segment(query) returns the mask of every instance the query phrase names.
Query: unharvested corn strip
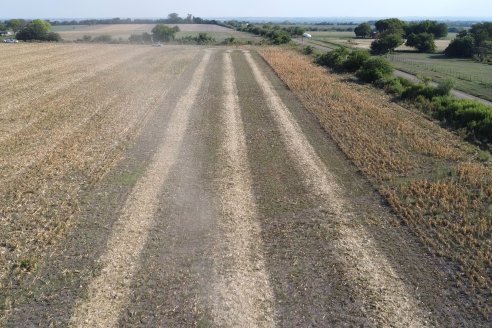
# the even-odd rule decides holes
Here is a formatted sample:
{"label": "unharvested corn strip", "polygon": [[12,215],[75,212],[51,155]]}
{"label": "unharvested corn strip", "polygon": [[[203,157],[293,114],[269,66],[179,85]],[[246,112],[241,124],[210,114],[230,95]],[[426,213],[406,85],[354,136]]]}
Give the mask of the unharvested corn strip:
{"label": "unharvested corn strip", "polygon": [[134,188],[123,210],[122,214],[114,226],[112,235],[108,243],[106,252],[102,256],[100,260],[103,267],[101,274],[92,281],[89,286],[87,299],[78,304],[71,319],[71,327],[115,327],[121,312],[128,303],[131,285],[136,272],[139,258],[147,239],[158,204],[158,196],[172,166],[174,165],[187,128],[190,112],[195,102],[204,78],[205,70],[210,58],[210,53],[207,51],[192,78],[193,83],[189,87],[178,102],[174,110],[161,145],[147,171]]}
{"label": "unharvested corn strip", "polygon": [[389,324],[395,327],[421,327],[426,326],[424,314],[419,308],[416,301],[407,291],[406,287],[382,253],[377,250],[374,242],[365,228],[355,222],[350,222],[350,209],[347,203],[339,196],[341,189],[304,135],[300,127],[269,81],[260,70],[249,52],[245,52],[245,57],[253,72],[256,81],[262,90],[268,105],[280,130],[291,157],[296,161],[306,185],[315,195],[324,199],[326,205],[335,215],[337,232],[340,236],[340,241],[335,245],[341,261],[344,265],[344,269],[347,277],[366,289],[361,292],[363,297],[378,310],[371,313],[378,324]]}

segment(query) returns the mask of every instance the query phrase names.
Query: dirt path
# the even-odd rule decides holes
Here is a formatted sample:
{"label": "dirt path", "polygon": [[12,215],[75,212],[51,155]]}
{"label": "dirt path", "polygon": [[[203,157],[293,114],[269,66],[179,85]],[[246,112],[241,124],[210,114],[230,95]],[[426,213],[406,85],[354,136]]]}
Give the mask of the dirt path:
{"label": "dirt path", "polygon": [[5,321],[7,327],[61,326],[82,327],[313,327],[351,326],[395,327],[456,326],[488,326],[467,309],[466,299],[446,274],[448,268],[432,257],[410,232],[388,211],[370,185],[327,136],[321,127],[254,51],[201,49],[193,63],[176,81],[127,154],[104,179],[87,190],[74,232],[52,252],[45,265],[32,279],[23,296],[13,301],[13,309]]}

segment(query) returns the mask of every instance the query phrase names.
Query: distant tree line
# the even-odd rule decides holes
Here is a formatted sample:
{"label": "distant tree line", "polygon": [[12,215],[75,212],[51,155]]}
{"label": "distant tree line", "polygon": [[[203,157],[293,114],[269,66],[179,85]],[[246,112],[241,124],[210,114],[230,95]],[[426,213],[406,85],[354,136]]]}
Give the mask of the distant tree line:
{"label": "distant tree line", "polygon": [[195,17],[191,14],[189,14],[184,18],[180,17],[177,13],[170,13],[167,18],[157,19],[134,19],[128,18],[124,19],[120,18],[102,19],[93,19],[62,21],[51,21],[50,23],[55,26],[58,25],[87,25],[110,24],[206,24],[221,25],[221,23],[215,20],[206,20],[199,17]]}

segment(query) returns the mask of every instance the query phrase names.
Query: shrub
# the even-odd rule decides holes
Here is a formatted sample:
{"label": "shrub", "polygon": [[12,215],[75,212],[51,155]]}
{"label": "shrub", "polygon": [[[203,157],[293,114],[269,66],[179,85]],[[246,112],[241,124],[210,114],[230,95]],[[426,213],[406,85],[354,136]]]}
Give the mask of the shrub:
{"label": "shrub", "polygon": [[408,86],[407,85],[407,80],[400,78],[390,77],[392,78],[384,78],[379,80],[374,83],[377,87],[384,89],[387,93],[393,94],[400,95],[405,91]]}
{"label": "shrub", "polygon": [[345,48],[341,47],[342,48],[337,48],[337,49],[330,52],[328,52],[318,57],[316,61],[319,65],[326,66],[330,67],[334,69],[338,69],[342,68],[349,55],[349,51]]}
{"label": "shrub", "polygon": [[314,52],[314,48],[311,46],[305,46],[302,51],[304,53],[302,54],[308,55],[312,54]]}
{"label": "shrub", "polygon": [[372,57],[367,60],[362,66],[360,70],[357,72],[357,76],[362,80],[368,82],[373,82],[385,78],[389,77],[392,73],[393,69],[390,63],[386,59],[379,57]]}
{"label": "shrub", "polygon": [[94,43],[95,42],[104,43],[108,43],[112,41],[112,37],[109,35],[100,35],[93,38]]}
{"label": "shrub", "polygon": [[418,83],[420,84],[415,84],[409,87],[403,91],[401,95],[402,99],[410,99],[414,100],[418,98],[419,96],[423,97],[427,99],[431,99],[436,96],[435,91],[436,88],[424,83]]}
{"label": "shrub", "polygon": [[492,142],[492,107],[486,105],[473,100],[457,99],[447,96],[443,97],[435,97],[432,102],[433,107],[432,108],[433,116],[441,120],[445,120],[446,123],[458,129],[465,128],[470,136],[482,141],[488,142]]}
{"label": "shrub", "polygon": [[438,85],[436,88],[436,95],[441,96],[448,96],[453,88],[455,84],[456,83],[452,80],[450,79],[446,79],[438,83]]}
{"label": "shrub", "polygon": [[351,52],[344,63],[344,68],[351,72],[354,72],[360,69],[363,65],[370,57],[370,55],[368,51],[360,49]]}
{"label": "shrub", "polygon": [[449,96],[450,93],[455,83],[451,80],[444,80],[439,83],[436,87],[430,85],[426,82],[417,84],[413,84],[407,87],[401,95],[403,99],[416,99],[420,97],[423,97],[427,99],[431,100],[435,97]]}

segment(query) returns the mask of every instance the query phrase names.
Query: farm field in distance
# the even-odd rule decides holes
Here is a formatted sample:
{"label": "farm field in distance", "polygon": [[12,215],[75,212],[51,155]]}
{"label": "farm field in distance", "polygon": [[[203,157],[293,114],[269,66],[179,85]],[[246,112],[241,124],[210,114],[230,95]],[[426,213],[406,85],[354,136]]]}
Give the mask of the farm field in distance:
{"label": "farm field in distance", "polygon": [[[86,35],[93,37],[108,35],[117,41],[120,37],[124,41],[128,41],[128,38],[133,34],[137,35],[146,32],[151,33],[152,28],[156,25],[150,24],[104,24],[100,25],[76,25],[54,26],[52,31],[59,33],[64,41],[75,41],[81,39]],[[181,29],[176,35],[177,39],[188,36],[195,36],[201,32],[206,33],[216,39],[217,42],[221,42],[228,38],[233,37],[238,40],[244,42],[251,41],[256,42],[261,39],[247,33],[240,32],[224,27],[216,25],[198,24],[168,24],[169,27],[177,26]]]}
{"label": "farm field in distance", "polygon": [[[350,74],[334,74],[312,63],[312,59],[286,47],[146,45],[65,43],[0,44],[0,59],[9,63],[0,77],[3,98],[0,107],[0,327],[41,326],[102,327],[137,326],[160,327],[190,326],[256,327],[355,326],[428,327],[457,325],[487,327],[490,321],[492,275],[490,245],[492,218],[490,214],[492,167],[479,156],[484,152],[419,114],[396,104],[382,91],[356,82]],[[152,29],[149,25],[103,25],[76,28],[64,26],[58,30],[66,40],[108,34],[117,39]],[[203,25],[181,25],[181,34],[205,32],[216,38],[244,35],[225,28]]]}

